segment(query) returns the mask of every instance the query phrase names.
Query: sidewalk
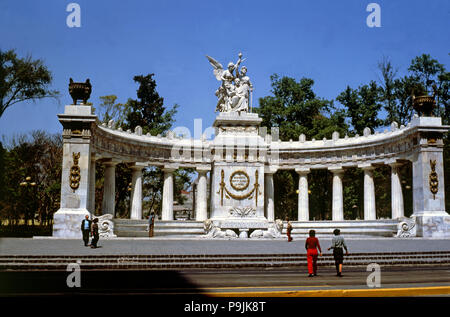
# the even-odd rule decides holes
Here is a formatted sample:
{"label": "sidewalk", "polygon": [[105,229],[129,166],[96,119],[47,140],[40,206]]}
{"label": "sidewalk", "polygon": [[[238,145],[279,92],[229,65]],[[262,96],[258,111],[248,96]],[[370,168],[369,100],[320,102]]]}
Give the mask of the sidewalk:
{"label": "sidewalk", "polygon": [[[181,255],[190,254],[194,255],[211,254],[301,254],[305,253],[304,239],[294,241],[289,243],[285,240],[216,240],[198,239],[136,238],[100,239],[98,246],[102,248],[94,249],[85,247],[81,239],[69,239],[41,238],[0,238],[0,255],[124,255],[128,254],[157,255],[168,255],[172,254]],[[434,239],[412,238],[408,239],[388,238],[366,238],[362,239],[345,239],[350,253],[374,253],[436,251],[450,251],[450,239]],[[331,244],[331,239],[320,239],[323,253],[332,253],[326,250]]]}

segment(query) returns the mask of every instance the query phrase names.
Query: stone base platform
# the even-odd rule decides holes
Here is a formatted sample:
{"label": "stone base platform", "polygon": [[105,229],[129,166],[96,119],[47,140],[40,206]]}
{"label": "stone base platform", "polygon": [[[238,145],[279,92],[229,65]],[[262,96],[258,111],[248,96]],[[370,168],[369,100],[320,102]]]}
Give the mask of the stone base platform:
{"label": "stone base platform", "polygon": [[[357,220],[335,221],[302,221],[304,222],[296,221],[291,221],[294,230],[291,233],[292,237],[305,237],[309,236],[309,230],[314,229],[317,237],[332,237],[334,229],[339,229],[342,235],[346,237],[394,237],[397,233],[397,228],[398,220],[390,219],[384,220]],[[283,234],[286,235],[286,223],[283,229]]]}
{"label": "stone base platform", "polygon": [[[170,236],[174,237],[187,238],[197,237],[204,234],[203,223],[202,221],[194,221],[184,220],[182,221],[156,221],[154,228],[154,237],[165,237]],[[115,219],[113,219],[114,225],[114,233],[119,237],[148,237],[149,234],[147,230],[148,224],[148,220]]]}
{"label": "stone base platform", "polygon": [[[338,228],[345,237],[391,237],[396,236],[398,220],[350,220],[346,221],[310,221],[306,222],[292,221],[293,229],[291,234],[294,238],[307,237],[310,229],[315,229],[317,237],[332,237],[334,229]],[[156,221],[154,229],[154,237],[169,237],[192,238],[199,238],[204,236],[204,226],[202,221]],[[147,220],[113,219],[114,225],[114,233],[119,237],[148,237],[147,224]],[[286,237],[286,223],[284,223],[284,227],[282,232],[283,238]],[[250,229],[249,234],[254,229]]]}

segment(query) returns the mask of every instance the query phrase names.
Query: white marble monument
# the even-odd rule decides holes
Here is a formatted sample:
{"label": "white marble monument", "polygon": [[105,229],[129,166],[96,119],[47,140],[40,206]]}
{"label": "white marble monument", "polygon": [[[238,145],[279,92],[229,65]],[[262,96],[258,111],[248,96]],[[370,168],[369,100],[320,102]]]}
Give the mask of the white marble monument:
{"label": "white marble monument", "polygon": [[[164,173],[161,219],[169,229],[174,225],[174,172],[179,168],[191,168],[198,173],[197,194],[195,198],[195,219],[198,225],[204,224],[207,238],[280,238],[282,227],[275,215],[286,213],[275,209],[274,174],[280,170],[295,170],[298,174],[298,202],[297,219],[291,219],[295,234],[307,234],[309,229],[315,228],[319,234],[333,232],[327,226],[340,228],[344,234],[409,237],[450,237],[450,216],[445,209],[443,135],[450,129],[437,117],[431,117],[432,112],[421,112],[422,116],[415,115],[406,127],[393,122],[389,130],[374,133],[367,127],[362,136],[340,137],[338,132],[333,133],[331,139],[307,140],[303,134],[296,140],[282,141],[277,139],[276,128],[269,135],[261,126],[262,119],[252,112],[252,85],[245,66],[241,66],[244,60],[239,52],[237,63],[230,62],[226,68],[212,57],[207,58],[220,85],[216,92],[217,99],[216,110],[218,114],[213,125],[216,132],[213,140],[177,137],[172,130],[166,136],[143,134],[140,126],[124,131],[112,122],[100,124],[91,107],[83,104],[66,106],[64,114],[58,116],[63,128],[63,163],[61,189],[61,206],[54,216],[53,236],[81,238],[80,222],[86,214],[93,214],[95,205],[95,163],[105,165],[104,189],[101,214],[107,215],[104,227],[105,235],[114,237],[112,226],[115,209],[115,166],[119,163],[127,164],[132,170],[130,189],[130,224],[142,222],[143,212],[142,169],[157,165]],[[310,193],[308,179],[313,169],[327,169],[332,176],[331,222],[310,220]],[[363,219],[344,219],[344,174],[346,168],[358,168],[364,170],[363,207]],[[382,164],[391,168],[392,219],[380,219],[377,214],[376,189],[373,170]],[[412,177],[413,215],[405,219],[405,208],[402,183],[400,168],[405,164],[412,164]],[[431,100],[435,97],[421,96],[416,100]]]}

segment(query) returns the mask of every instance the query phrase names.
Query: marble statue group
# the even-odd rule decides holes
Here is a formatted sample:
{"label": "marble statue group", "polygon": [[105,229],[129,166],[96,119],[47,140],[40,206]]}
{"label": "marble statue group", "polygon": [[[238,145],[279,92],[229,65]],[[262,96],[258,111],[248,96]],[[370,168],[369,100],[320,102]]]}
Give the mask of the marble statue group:
{"label": "marble statue group", "polygon": [[213,71],[216,79],[222,82],[221,86],[216,90],[215,94],[218,98],[216,109],[216,111],[223,112],[249,112],[249,106],[251,106],[251,94],[253,87],[247,74],[247,68],[243,66],[239,68],[241,63],[246,59],[242,59],[242,53],[239,53],[237,62],[235,63],[230,62],[225,70],[221,64],[210,56],[206,56],[214,69]]}

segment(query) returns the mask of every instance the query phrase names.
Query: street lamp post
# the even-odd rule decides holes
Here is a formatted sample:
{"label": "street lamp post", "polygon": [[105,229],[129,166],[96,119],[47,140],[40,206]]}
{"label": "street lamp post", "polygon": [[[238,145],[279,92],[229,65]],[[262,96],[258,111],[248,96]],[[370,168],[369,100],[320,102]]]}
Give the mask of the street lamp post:
{"label": "street lamp post", "polygon": [[[32,182],[30,176],[27,176],[24,181],[19,184],[20,186],[25,188],[27,189],[27,193],[29,193],[28,188],[32,188],[30,189],[36,188],[36,182]],[[34,227],[35,210],[33,210],[32,224]],[[26,225],[28,225],[28,221],[27,217],[25,217],[26,223]],[[28,215],[29,211],[28,209],[26,212],[26,215]]]}

